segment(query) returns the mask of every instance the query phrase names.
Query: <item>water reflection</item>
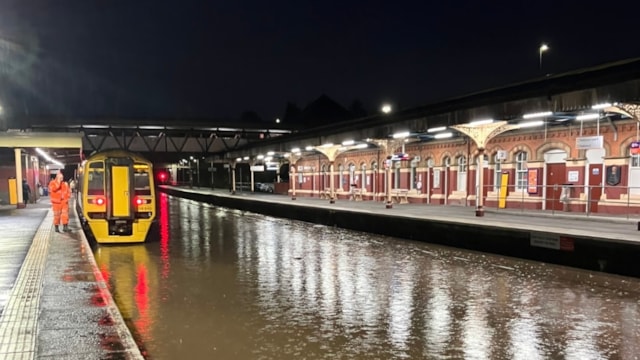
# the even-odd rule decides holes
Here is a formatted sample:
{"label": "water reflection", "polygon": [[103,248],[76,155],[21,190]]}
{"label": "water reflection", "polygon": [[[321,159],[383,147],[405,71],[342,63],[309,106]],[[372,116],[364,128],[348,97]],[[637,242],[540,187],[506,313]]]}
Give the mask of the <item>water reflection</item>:
{"label": "water reflection", "polygon": [[593,274],[545,265],[438,247],[424,244],[218,208],[161,194],[159,202],[160,241],[136,246],[99,248],[96,257],[123,314],[131,323],[154,359],[190,358],[312,359],[325,358],[379,359],[402,358],[531,359],[578,359],[635,358],[640,350],[638,299],[640,284],[637,280]]}

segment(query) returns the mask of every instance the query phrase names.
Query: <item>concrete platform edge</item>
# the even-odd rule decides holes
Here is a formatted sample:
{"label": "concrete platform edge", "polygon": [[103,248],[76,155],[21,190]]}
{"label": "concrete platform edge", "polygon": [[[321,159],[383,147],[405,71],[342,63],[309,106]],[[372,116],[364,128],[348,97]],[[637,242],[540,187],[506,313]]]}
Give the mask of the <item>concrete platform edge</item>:
{"label": "concrete platform edge", "polygon": [[[97,285],[105,301],[106,309],[113,320],[116,329],[124,346],[124,351],[128,353],[134,359],[144,359],[140,350],[135,341],[131,332],[127,326],[112,296],[95,260],[90,244],[84,232],[80,232],[81,244],[83,250],[92,255],[88,257],[95,277]],[[75,209],[75,203],[73,207],[76,216],[75,217],[78,227],[81,226],[78,215]]]}

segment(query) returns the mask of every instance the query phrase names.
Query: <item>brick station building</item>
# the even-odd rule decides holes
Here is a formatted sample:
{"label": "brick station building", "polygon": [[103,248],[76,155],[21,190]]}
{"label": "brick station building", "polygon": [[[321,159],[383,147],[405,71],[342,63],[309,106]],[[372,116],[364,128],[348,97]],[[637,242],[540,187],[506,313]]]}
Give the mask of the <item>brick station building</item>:
{"label": "brick station building", "polygon": [[[390,193],[396,202],[475,206],[479,181],[478,170],[482,162],[484,206],[488,208],[515,208],[617,214],[640,214],[640,148],[639,124],[640,106],[640,59],[632,60],[570,73],[485,92],[404,112],[384,123],[378,119],[365,119],[318,130],[306,140],[304,134],[279,145],[304,147],[314,140],[336,143],[349,139],[368,146],[364,148],[344,147],[333,160],[334,194],[337,199],[386,201],[386,166],[390,167]],[[290,194],[295,180],[295,195],[325,197],[330,187],[331,162],[325,153],[314,151],[301,152],[291,160]],[[474,139],[454,129],[457,124],[470,124],[479,118],[499,119],[512,129],[490,137],[482,150],[483,162],[479,161],[480,149]],[[386,149],[374,146],[364,136],[374,133],[391,139],[393,131],[408,131],[405,142]],[[313,149],[318,150],[322,144],[311,144]],[[437,134],[452,135],[448,139]],[[528,128],[517,124],[535,125]],[[269,149],[267,143],[259,149]]]}

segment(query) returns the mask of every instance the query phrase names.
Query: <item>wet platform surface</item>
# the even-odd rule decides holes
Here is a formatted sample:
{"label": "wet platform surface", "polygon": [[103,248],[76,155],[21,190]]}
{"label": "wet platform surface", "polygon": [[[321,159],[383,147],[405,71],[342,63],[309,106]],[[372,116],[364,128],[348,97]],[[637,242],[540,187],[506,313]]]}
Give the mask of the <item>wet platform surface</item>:
{"label": "wet platform surface", "polygon": [[89,244],[80,229],[79,221],[74,214],[70,214],[71,233],[54,233],[52,225],[52,216],[47,198],[42,198],[38,204],[29,204],[25,209],[17,209],[10,206],[0,207],[0,268],[0,359],[142,359],[141,355],[106,287],[97,268]]}

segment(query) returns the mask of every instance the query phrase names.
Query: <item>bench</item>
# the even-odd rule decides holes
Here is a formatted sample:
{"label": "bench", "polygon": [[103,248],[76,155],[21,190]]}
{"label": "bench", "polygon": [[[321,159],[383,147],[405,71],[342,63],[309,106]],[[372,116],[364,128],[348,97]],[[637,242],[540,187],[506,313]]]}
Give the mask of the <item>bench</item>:
{"label": "bench", "polygon": [[393,198],[395,198],[396,202],[400,204],[405,204],[409,203],[408,198],[408,192],[410,192],[406,189],[393,189],[391,192]]}
{"label": "bench", "polygon": [[349,200],[356,201],[362,201],[363,199],[363,197],[364,189],[360,188],[352,188],[351,191],[351,195]]}
{"label": "bench", "polygon": [[330,197],[331,193],[330,188],[326,188],[320,192],[320,198],[323,199],[330,199]]}

